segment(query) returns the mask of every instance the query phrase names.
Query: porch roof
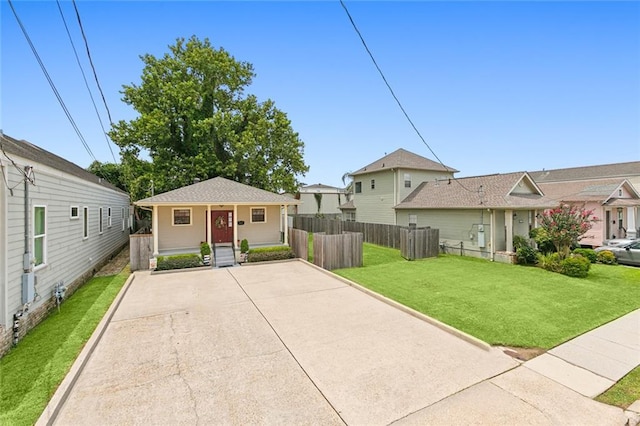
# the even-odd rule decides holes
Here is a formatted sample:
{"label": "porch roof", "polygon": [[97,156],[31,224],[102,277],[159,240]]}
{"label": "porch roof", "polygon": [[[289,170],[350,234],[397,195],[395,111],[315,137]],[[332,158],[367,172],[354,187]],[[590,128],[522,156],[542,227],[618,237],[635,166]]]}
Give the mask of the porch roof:
{"label": "porch roof", "polygon": [[619,188],[626,188],[631,195],[631,198],[619,199],[617,205],[638,205],[640,197],[635,189],[628,180],[619,178],[608,178],[604,179],[592,179],[579,181],[563,182],[551,182],[539,184],[545,194],[559,201],[568,202],[585,202],[590,201],[611,204],[611,200],[617,198],[616,193]]}
{"label": "porch roof", "polygon": [[220,177],[210,179],[137,201],[133,204],[140,206],[167,205],[197,205],[222,204],[227,205],[231,204],[246,205],[294,205],[302,203],[289,196],[277,194]]}

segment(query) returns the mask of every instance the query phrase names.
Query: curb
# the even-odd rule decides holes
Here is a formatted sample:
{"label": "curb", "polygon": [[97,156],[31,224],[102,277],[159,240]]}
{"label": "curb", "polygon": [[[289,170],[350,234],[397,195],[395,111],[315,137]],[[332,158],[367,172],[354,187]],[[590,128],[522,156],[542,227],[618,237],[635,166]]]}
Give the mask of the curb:
{"label": "curb", "polygon": [[479,339],[438,320],[397,302],[371,290],[363,286],[322,268],[303,259],[299,258],[297,260],[306,264],[345,283],[346,284],[371,296],[416,318],[426,322],[467,342],[477,347],[486,351],[490,351],[493,347],[485,342]]}
{"label": "curb", "polygon": [[135,278],[135,271],[129,277],[105,314],[64,378],[35,424],[37,426],[45,426],[53,425],[62,407],[66,401],[72,389],[106,330],[106,329],[125,295]]}

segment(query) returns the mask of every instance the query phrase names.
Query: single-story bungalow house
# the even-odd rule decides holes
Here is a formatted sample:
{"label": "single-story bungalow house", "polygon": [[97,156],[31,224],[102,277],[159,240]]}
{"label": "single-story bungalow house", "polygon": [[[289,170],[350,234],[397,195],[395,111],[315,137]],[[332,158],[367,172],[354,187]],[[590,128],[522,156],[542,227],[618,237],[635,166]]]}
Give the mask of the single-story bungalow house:
{"label": "single-story bungalow house", "polygon": [[26,141],[0,134],[0,356],[27,332],[41,321],[55,305],[55,294],[70,294],[113,256],[129,243],[130,201],[128,194],[88,171],[56,155]]}
{"label": "single-story bungalow house", "polygon": [[241,240],[247,239],[251,247],[288,244],[288,207],[301,202],[286,195],[277,194],[220,177],[213,178],[137,201],[133,204],[152,211],[152,236],[154,256],[179,253],[198,252],[201,242],[207,242],[212,247],[230,247],[239,251]]}
{"label": "single-story bungalow house", "polygon": [[513,237],[518,234],[527,238],[529,231],[537,225],[537,218],[544,210],[558,206],[558,202],[544,195],[541,189],[525,171],[505,174],[500,174],[423,182],[401,202],[395,206],[396,224],[405,225],[414,224],[418,227],[430,227],[439,229],[441,245],[462,254],[494,260],[505,252],[513,252]]}
{"label": "single-story bungalow house", "polygon": [[540,188],[544,191],[545,195],[563,204],[571,204],[583,207],[588,210],[593,210],[594,214],[598,219],[594,224],[591,230],[586,233],[583,238],[579,241],[582,246],[600,247],[606,239],[627,238],[636,238],[638,225],[637,208],[640,204],[640,194],[636,189],[627,179],[615,178],[606,178],[604,179],[593,179],[539,183]]}

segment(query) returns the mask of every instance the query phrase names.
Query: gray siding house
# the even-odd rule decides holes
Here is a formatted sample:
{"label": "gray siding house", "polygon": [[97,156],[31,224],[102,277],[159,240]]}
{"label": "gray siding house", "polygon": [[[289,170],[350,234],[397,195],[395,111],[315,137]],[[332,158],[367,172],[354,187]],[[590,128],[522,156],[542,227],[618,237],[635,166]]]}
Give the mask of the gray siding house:
{"label": "gray siding house", "polygon": [[513,251],[513,237],[517,234],[528,238],[529,230],[537,225],[537,216],[547,209],[558,206],[558,202],[545,196],[539,187],[526,172],[510,173],[423,182],[411,194],[395,207],[396,220],[399,225],[415,224],[419,227],[439,228],[440,243],[450,250],[466,255],[487,258],[493,260]]}
{"label": "gray siding house", "polygon": [[129,227],[129,198],[128,194],[72,163],[28,142],[1,135],[0,140],[0,255],[0,355],[11,346],[14,339],[14,318],[18,318],[18,338],[37,324],[55,304],[54,292],[57,286],[65,288],[68,295],[91,276],[100,267],[128,243]]}
{"label": "gray siding house", "polygon": [[350,174],[353,181],[353,195],[350,201],[340,206],[343,214],[343,220],[352,220],[360,222],[397,225],[394,207],[407,197],[415,188],[423,182],[452,178],[452,176],[459,171],[403,149],[399,149]]}

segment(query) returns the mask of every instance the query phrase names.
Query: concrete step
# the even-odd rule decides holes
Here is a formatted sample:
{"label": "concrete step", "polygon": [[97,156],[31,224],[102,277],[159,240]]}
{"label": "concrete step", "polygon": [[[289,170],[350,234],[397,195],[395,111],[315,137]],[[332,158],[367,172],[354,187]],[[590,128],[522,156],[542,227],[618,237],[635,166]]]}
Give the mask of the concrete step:
{"label": "concrete step", "polygon": [[223,246],[219,246],[214,248],[214,261],[216,267],[221,267],[232,266],[236,264],[235,259],[235,255],[233,247]]}

